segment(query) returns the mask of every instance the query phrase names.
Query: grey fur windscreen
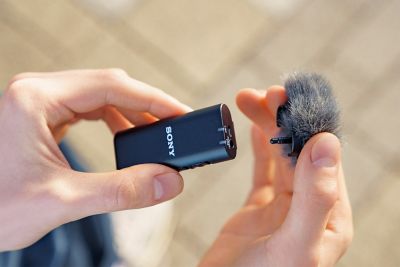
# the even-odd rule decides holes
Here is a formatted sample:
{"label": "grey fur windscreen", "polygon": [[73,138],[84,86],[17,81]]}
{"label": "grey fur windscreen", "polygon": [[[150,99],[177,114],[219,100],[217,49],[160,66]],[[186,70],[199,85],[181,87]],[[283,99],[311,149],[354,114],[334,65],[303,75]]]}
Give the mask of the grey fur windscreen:
{"label": "grey fur windscreen", "polygon": [[333,134],[340,138],[341,137],[340,128],[340,111],[336,99],[333,94],[331,84],[322,76],[315,73],[309,73],[295,72],[288,75],[284,84],[288,100],[283,106],[280,106],[277,112],[277,125],[281,128],[280,137],[271,139],[271,143],[276,144],[283,144],[288,155],[297,158],[306,142],[313,136],[322,132],[328,132]]}

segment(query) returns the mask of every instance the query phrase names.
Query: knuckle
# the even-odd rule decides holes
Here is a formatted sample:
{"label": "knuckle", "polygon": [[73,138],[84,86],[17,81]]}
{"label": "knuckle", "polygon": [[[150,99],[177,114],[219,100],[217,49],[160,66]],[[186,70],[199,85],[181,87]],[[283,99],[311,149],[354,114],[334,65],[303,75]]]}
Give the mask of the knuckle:
{"label": "knuckle", "polygon": [[353,239],[353,230],[351,229],[349,230],[347,230],[339,234],[336,240],[336,243],[338,248],[339,256],[340,256],[344,255],[350,246]]}
{"label": "knuckle", "polygon": [[307,257],[305,257],[305,261],[301,264],[299,265],[301,266],[316,267],[320,266],[320,250],[316,248],[311,248],[307,253]]}
{"label": "knuckle", "polygon": [[38,78],[25,78],[21,79],[17,79],[11,82],[10,83],[5,92],[12,96],[17,96],[19,97],[27,94],[33,92],[37,93],[40,92],[40,86],[38,86]]}
{"label": "knuckle", "polygon": [[119,82],[127,78],[128,76],[127,72],[125,70],[117,68],[111,68],[107,69],[104,69],[99,71],[99,75],[103,78],[107,79],[108,80],[115,81]]}
{"label": "knuckle", "polygon": [[309,262],[307,265],[304,266],[316,267],[319,267],[320,266],[319,262],[320,264],[319,256],[316,256],[314,255],[310,257]]}
{"label": "knuckle", "polygon": [[16,78],[18,79],[13,79],[10,83],[7,89],[7,92],[14,94],[26,89],[31,86],[29,82],[27,80],[29,79],[20,79]]}
{"label": "knuckle", "polygon": [[[36,79],[31,78],[27,78],[25,79],[18,79],[12,82],[7,88],[4,95],[10,103],[14,104],[19,104],[24,102],[28,98],[32,100],[36,99],[42,95],[42,91],[38,85]],[[32,103],[35,101],[29,101]]]}
{"label": "knuckle", "polygon": [[303,253],[299,254],[296,253],[296,257],[295,255],[292,260],[293,261],[291,266],[295,266],[314,267],[319,267],[321,259],[320,250],[319,248],[313,248],[309,249],[305,250],[307,251],[303,251]]}
{"label": "knuckle", "polygon": [[73,185],[64,180],[57,177],[48,176],[43,180],[41,189],[40,193],[36,196],[40,201],[44,201],[48,207],[54,207],[54,218],[61,223],[66,222],[70,216],[70,210],[82,205],[82,202],[78,195]]}
{"label": "knuckle", "polygon": [[138,198],[136,186],[134,182],[134,179],[128,179],[130,178],[126,179],[121,179],[112,192],[109,198],[106,197],[106,199],[110,199],[111,203],[110,202],[111,210],[113,209],[124,210],[136,207],[138,203],[137,196]]}
{"label": "knuckle", "polygon": [[354,233],[353,225],[351,225],[345,232],[343,236],[343,241],[342,239],[344,251],[345,252],[350,245],[353,239]]}
{"label": "knuckle", "polygon": [[30,73],[20,73],[15,75],[11,78],[11,79],[9,83],[10,84],[14,83],[14,82],[25,78],[30,75],[28,74]]}
{"label": "knuckle", "polygon": [[330,207],[334,205],[338,199],[339,195],[337,185],[336,179],[332,178],[333,179],[326,180],[326,179],[319,181],[318,182],[311,192],[310,197],[316,202],[322,206],[326,207]]}
{"label": "knuckle", "polygon": [[30,124],[35,123],[40,116],[41,118],[43,109],[48,97],[46,94],[44,86],[38,78],[24,78],[22,79],[18,79],[12,82],[7,88],[4,92],[3,98],[5,110],[12,113],[14,118],[18,119]]}

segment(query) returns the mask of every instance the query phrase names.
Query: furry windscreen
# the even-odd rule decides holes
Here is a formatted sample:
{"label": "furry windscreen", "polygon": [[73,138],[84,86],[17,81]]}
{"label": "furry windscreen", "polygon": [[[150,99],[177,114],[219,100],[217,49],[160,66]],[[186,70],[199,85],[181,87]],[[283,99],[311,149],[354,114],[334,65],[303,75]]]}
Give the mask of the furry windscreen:
{"label": "furry windscreen", "polygon": [[281,127],[282,142],[271,139],[271,143],[285,143],[290,145],[285,145],[285,150],[289,155],[297,158],[306,142],[314,135],[323,132],[328,132],[340,137],[340,112],[329,82],[321,75],[314,73],[306,73],[296,72],[287,76],[284,85],[288,99],[286,103],[278,109],[277,120],[278,127]]}

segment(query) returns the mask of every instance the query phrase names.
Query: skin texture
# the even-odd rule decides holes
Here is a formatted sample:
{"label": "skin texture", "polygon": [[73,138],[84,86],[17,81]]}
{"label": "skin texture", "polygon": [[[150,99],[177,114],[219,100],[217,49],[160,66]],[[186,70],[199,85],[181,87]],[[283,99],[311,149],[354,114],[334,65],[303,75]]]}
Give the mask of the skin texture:
{"label": "skin texture", "polygon": [[70,125],[82,119],[95,120],[100,119],[104,120],[113,133],[136,125],[152,122],[160,118],[183,114],[191,109],[162,91],[130,78],[124,71],[116,69],[106,70],[80,70],[49,73],[24,73],[13,77],[0,101],[0,204],[0,251],[19,249],[30,245],[51,230],[62,224],[91,215],[126,209],[147,207],[167,200],[179,194],[183,187],[182,177],[174,170],[164,166],[153,164],[139,165],[122,170],[105,173],[83,173],[72,171],[57,145]]}
{"label": "skin texture", "polygon": [[270,145],[268,141],[279,133],[280,129],[276,127],[276,109],[287,100],[284,87],[274,85],[265,92],[248,89],[241,90],[237,97],[237,105],[254,123],[252,130],[252,141],[255,160],[254,164],[253,187],[244,206],[226,223],[216,240],[201,262],[199,267],[226,266],[246,267],[271,266],[321,267],[333,266],[345,252],[351,241],[353,234],[352,216],[343,175],[340,143],[336,136],[328,133],[321,133],[311,138],[306,144],[299,157],[294,169],[289,158],[283,156],[281,146]]}

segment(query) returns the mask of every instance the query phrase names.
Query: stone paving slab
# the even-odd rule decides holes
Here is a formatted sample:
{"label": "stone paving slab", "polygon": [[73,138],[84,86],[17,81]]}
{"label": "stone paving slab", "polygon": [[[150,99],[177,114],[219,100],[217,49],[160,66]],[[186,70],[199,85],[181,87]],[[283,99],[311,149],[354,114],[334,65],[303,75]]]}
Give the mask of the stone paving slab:
{"label": "stone paving slab", "polygon": [[50,64],[51,60],[35,47],[30,44],[21,36],[5,25],[0,23],[0,31],[1,35],[0,42],[0,56],[1,60],[0,69],[0,92],[5,89],[9,81],[15,74],[32,70],[37,70],[39,71],[44,69],[46,65]]}
{"label": "stone paving slab", "polygon": [[115,67],[124,69],[131,77],[144,82],[161,89],[182,101],[189,104],[191,99],[189,91],[182,88],[175,82],[173,78],[169,77],[164,73],[159,71],[156,67],[148,62],[140,53],[131,51],[112,36],[98,37],[99,44],[81,60],[76,60],[70,64],[70,67],[75,68],[106,68]]}
{"label": "stone paving slab", "polygon": [[50,34],[44,29],[44,27],[37,22],[37,17],[35,13],[26,14],[15,5],[15,1],[2,1],[0,4],[0,18],[2,23],[12,29],[16,33],[20,35],[24,42],[28,43],[33,46],[54,61],[61,53],[66,51],[63,42]]}
{"label": "stone paving slab", "polygon": [[144,37],[154,43],[168,55],[184,67],[192,77],[195,82],[206,82],[220,68],[224,61],[245,49],[246,40],[251,34],[255,33],[263,27],[269,26],[265,21],[265,16],[254,7],[245,1],[190,1],[174,0],[168,1],[154,0],[148,2],[141,7],[137,14],[129,19],[130,25]]}
{"label": "stone paving slab", "polygon": [[397,118],[400,113],[399,99],[400,95],[400,78],[397,82],[392,82],[389,84],[382,82],[382,86],[386,87],[384,91],[383,88],[376,88],[376,90],[381,90],[380,96],[378,98],[374,99],[372,105],[368,107],[366,105],[364,116],[360,120],[360,128],[367,133],[370,138],[376,142],[380,148],[388,153],[393,155],[399,152],[400,145],[395,142],[393,142],[400,128],[400,120]]}
{"label": "stone paving slab", "polygon": [[[370,16],[363,26],[358,28],[358,31],[348,37],[346,41],[342,44],[343,48],[341,53],[336,63],[338,67],[350,73],[356,72],[367,80],[372,80],[382,73],[386,71],[390,63],[394,58],[399,56],[398,45],[400,41],[400,34],[398,27],[400,20],[398,13],[400,6],[400,1],[382,1],[379,9],[376,10],[374,16]],[[350,69],[346,68],[349,65],[353,67]]]}
{"label": "stone paving slab", "polygon": [[[17,11],[21,13],[21,16],[29,17],[33,14],[35,14],[34,23],[39,26],[42,30],[50,35],[61,43],[63,48],[70,50],[79,50],[83,42],[89,38],[87,37],[104,33],[94,22],[85,16],[82,16],[82,13],[72,5],[70,1],[61,0],[56,2],[54,1],[40,0],[42,1],[9,1]],[[56,47],[52,49],[55,50]]]}
{"label": "stone paving slab", "polygon": [[175,240],[171,243],[171,244],[168,250],[168,255],[166,255],[162,262],[158,267],[173,266],[196,266],[198,262],[198,257],[195,256],[192,252],[188,250],[187,246],[186,246]]}
{"label": "stone paving slab", "polygon": [[326,42],[339,30],[343,29],[343,22],[351,15],[351,11],[354,7],[350,8],[339,1],[312,1],[304,6],[302,13],[294,19],[283,25],[281,30],[275,35],[273,39],[269,40],[258,56],[258,60],[262,62],[266,62],[281,72],[288,72],[294,70],[306,70],[311,68],[316,64],[315,60],[315,56],[326,46]]}
{"label": "stone paving slab", "polygon": [[371,189],[370,185],[379,180],[385,175],[385,169],[383,165],[369,156],[370,150],[365,147],[360,147],[357,142],[354,142],[354,138],[360,138],[357,136],[348,136],[344,144],[343,151],[343,165],[348,191],[350,192],[349,197],[353,208],[355,208],[362,204],[368,196]]}
{"label": "stone paving slab", "polygon": [[381,182],[384,185],[377,189],[378,194],[368,199],[369,207],[362,212],[359,216],[355,218],[355,238],[353,244],[338,266],[363,266],[367,267],[377,266],[394,267],[400,265],[400,255],[398,251],[400,244],[399,238],[397,237],[398,229],[398,223],[400,220],[400,208],[394,203],[398,203],[398,197],[400,189],[400,181],[398,175],[393,176],[389,175],[386,177],[382,177]]}
{"label": "stone paving slab", "polygon": [[[7,0],[0,3],[0,89],[4,87],[13,74],[31,70],[40,71],[88,67],[122,67],[136,78],[163,89],[195,108],[223,102],[230,107],[236,124],[239,147],[237,160],[184,172],[186,190],[173,202],[177,209],[176,218],[178,225],[162,266],[194,266],[227,218],[242,202],[247,193],[251,164],[251,151],[249,145],[249,121],[235,108],[235,95],[241,87],[266,88],[273,84],[281,84],[280,75],[294,69],[316,70],[326,74],[331,81],[343,109],[345,138],[344,151],[344,165],[350,197],[354,210],[356,234],[353,245],[338,266],[398,266],[400,262],[397,251],[399,236],[397,229],[400,207],[396,198],[400,189],[398,179],[400,174],[397,135],[400,129],[398,114],[400,54],[398,25],[400,2],[396,0],[316,1],[309,0],[297,1],[296,7],[284,13],[256,0],[246,1],[138,1],[127,6],[125,10],[109,9],[104,1],[102,10],[94,8],[94,1],[13,1]],[[111,134],[102,122],[84,122],[71,129],[68,139],[93,171],[114,170],[114,159]],[[214,219],[205,221],[204,216]]]}

